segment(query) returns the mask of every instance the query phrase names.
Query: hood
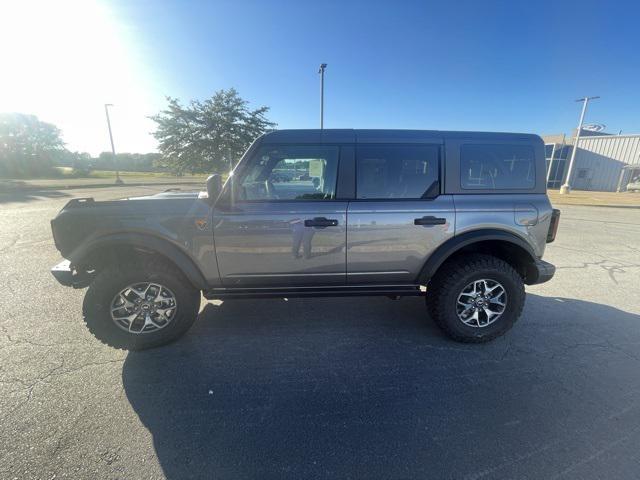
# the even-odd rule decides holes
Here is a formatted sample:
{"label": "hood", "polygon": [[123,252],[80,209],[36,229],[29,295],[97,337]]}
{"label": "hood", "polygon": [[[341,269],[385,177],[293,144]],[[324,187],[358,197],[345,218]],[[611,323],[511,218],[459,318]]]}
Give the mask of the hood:
{"label": "hood", "polygon": [[193,227],[192,217],[207,217],[211,208],[207,201],[199,199],[200,192],[171,191],[147,196],[107,201],[96,201],[92,198],[79,198],[70,200],[51,222],[55,244],[66,259],[82,242],[105,235],[126,232],[145,233],[175,239],[186,226]]}

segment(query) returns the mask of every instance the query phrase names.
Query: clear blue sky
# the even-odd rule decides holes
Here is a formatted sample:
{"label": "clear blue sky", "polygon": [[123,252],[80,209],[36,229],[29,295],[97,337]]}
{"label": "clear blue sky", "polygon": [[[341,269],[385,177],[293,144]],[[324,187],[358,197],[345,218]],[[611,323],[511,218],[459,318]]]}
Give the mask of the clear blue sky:
{"label": "clear blue sky", "polygon": [[[28,109],[60,124],[71,144],[79,149],[107,150],[102,103],[114,103],[114,124],[119,150],[142,151],[153,145],[148,133],[153,124],[135,122],[162,108],[164,94],[187,100],[208,98],[218,89],[234,87],[254,106],[271,106],[270,117],[282,128],[314,128],[318,126],[319,63],[327,62],[325,127],[338,127],[522,131],[540,133],[570,132],[577,122],[580,107],[573,100],[584,95],[601,95],[591,107],[586,121],[604,123],[610,132],[640,133],[640,2],[577,1],[388,1],[265,1],[91,0],[97,6],[88,10],[89,1],[67,0],[43,3],[55,7],[56,22],[43,21],[40,32],[53,22],[55,29],[44,41],[49,44],[63,32],[70,32],[68,42],[55,48],[64,52],[79,48],[71,59],[79,71],[54,72],[47,78],[60,83],[48,91],[40,80],[21,97],[10,88],[5,89],[5,108]],[[35,44],[32,55],[21,55],[27,68],[55,56]],[[7,25],[32,25],[32,7],[24,8],[23,16],[7,20]],[[99,79],[103,82],[81,96],[78,92]],[[73,32],[78,25],[88,25],[89,34]],[[13,76],[18,89],[30,79]],[[76,112],[71,114],[70,98],[76,99]],[[37,108],[49,101],[47,112]]]}

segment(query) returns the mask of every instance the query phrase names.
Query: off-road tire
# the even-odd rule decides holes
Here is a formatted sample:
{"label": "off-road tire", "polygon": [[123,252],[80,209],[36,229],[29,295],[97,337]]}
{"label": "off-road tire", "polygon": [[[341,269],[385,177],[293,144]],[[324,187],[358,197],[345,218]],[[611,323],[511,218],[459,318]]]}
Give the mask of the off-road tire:
{"label": "off-road tire", "polygon": [[[466,343],[482,343],[490,341],[502,335],[510,329],[520,316],[524,305],[525,297],[524,283],[522,278],[514,268],[503,260],[490,255],[480,254],[469,254],[457,258],[443,265],[428,286],[426,300],[429,314],[438,326],[453,340]],[[460,293],[469,283],[479,279],[491,279],[497,281],[505,288],[507,295],[507,303],[504,313],[493,323],[485,327],[479,328],[466,325],[458,317],[456,310],[456,302]]]}
{"label": "off-road tire", "polygon": [[[196,319],[199,311],[201,296],[199,291],[173,266],[164,262],[158,261],[145,264],[131,263],[124,267],[108,267],[99,272],[89,287],[83,302],[83,314],[85,323],[92,334],[100,341],[112,347],[127,350],[142,350],[167,344],[179,338],[189,329]],[[177,309],[169,325],[157,331],[140,334],[128,333],[116,325],[111,317],[110,308],[113,298],[123,289],[130,285],[144,282],[156,282],[170,289],[176,297]]]}

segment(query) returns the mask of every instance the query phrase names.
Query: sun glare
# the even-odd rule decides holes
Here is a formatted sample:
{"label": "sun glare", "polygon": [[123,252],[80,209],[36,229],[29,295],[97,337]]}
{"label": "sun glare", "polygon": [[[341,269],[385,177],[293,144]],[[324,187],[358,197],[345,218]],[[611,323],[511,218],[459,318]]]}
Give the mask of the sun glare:
{"label": "sun glare", "polygon": [[117,150],[122,151],[147,151],[155,149],[155,142],[148,133],[152,126],[146,116],[155,112],[153,93],[147,88],[145,63],[135,42],[135,31],[119,20],[112,6],[96,0],[22,0],[5,2],[0,9],[0,41],[3,46],[3,66],[0,78],[0,111],[11,111],[36,114],[43,120],[54,123],[60,128],[70,149],[96,153],[109,149],[103,107],[104,103],[114,103],[113,120]]}

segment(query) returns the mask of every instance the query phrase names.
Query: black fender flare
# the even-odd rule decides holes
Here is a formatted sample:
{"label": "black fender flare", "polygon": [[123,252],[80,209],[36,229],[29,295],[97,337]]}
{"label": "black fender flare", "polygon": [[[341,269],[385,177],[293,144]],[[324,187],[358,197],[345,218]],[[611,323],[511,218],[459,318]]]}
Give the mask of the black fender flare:
{"label": "black fender flare", "polygon": [[534,251],[528,242],[517,235],[507,231],[496,229],[482,229],[463,233],[455,236],[441,245],[433,252],[425,263],[419,275],[418,279],[420,284],[424,285],[433,277],[440,266],[452,255],[466,246],[485,241],[499,241],[506,242],[520,248],[527,256],[526,260],[534,265],[537,258]]}
{"label": "black fender flare", "polygon": [[127,247],[133,247],[145,251],[162,255],[176,265],[193,285],[200,290],[206,289],[207,283],[203,273],[191,257],[178,246],[167,240],[149,234],[133,232],[122,232],[100,236],[82,244],[71,253],[68,258],[74,265],[81,264],[95,252],[101,249],[120,246]]}

